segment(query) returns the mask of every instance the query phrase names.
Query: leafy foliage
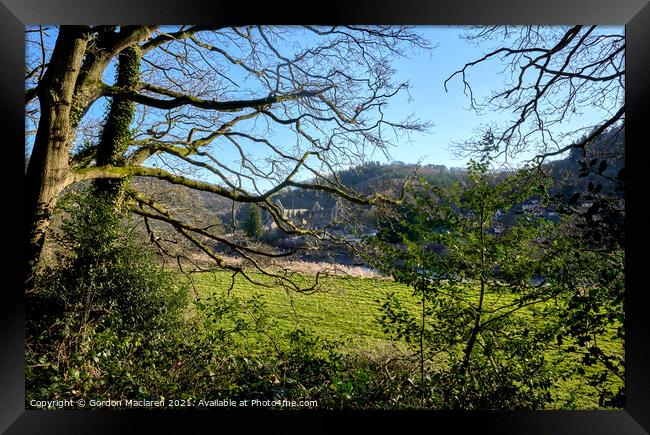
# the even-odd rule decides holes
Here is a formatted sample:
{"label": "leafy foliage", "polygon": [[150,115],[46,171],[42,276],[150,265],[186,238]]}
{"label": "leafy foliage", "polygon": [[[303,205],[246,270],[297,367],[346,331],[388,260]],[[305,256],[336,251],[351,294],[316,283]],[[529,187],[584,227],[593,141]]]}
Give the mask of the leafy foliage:
{"label": "leafy foliage", "polygon": [[[47,397],[42,388],[49,389],[52,394],[59,397],[65,390],[79,395],[92,386],[102,370],[88,368],[105,360],[110,367],[102,367],[114,377],[123,372],[116,368],[133,348],[133,343],[154,342],[167,331],[175,330],[182,321],[182,314],[187,302],[187,288],[177,285],[171,272],[165,270],[147,253],[142,251],[132,232],[124,227],[121,212],[114,208],[112,198],[87,192],[71,194],[62,205],[69,215],[62,225],[60,243],[68,249],[59,258],[56,266],[50,266],[39,275],[35,291],[27,295],[26,305],[27,359],[27,389],[39,397]],[[110,380],[102,377],[101,381],[110,386]]]}
{"label": "leafy foliage", "polygon": [[[522,213],[512,225],[506,225],[498,218],[521,203],[533,199],[538,202],[547,202],[546,187],[542,179],[531,171],[523,170],[498,182],[493,181],[488,171],[490,158],[485,157],[481,162],[471,161],[468,167],[468,186],[458,184],[448,191],[432,186],[424,180],[413,190],[408,212],[401,222],[400,243],[389,243],[390,239],[375,238],[375,264],[401,282],[413,287],[413,295],[421,300],[421,311],[418,317],[404,310],[394,298],[388,298],[382,308],[382,322],[385,332],[398,340],[405,340],[420,358],[422,399],[437,407],[471,409],[539,408],[550,400],[551,382],[543,352],[553,336],[551,323],[538,319],[533,322],[521,315],[522,308],[540,304],[556,295],[555,275],[548,261],[548,241],[552,236],[553,222],[531,213]],[[499,296],[514,295],[505,303]],[[478,295],[473,294],[471,288],[478,288]],[[543,285],[536,281],[543,276]],[[487,146],[492,138],[486,137]]]}
{"label": "leafy foliage", "polygon": [[123,214],[114,208],[111,197],[86,193],[71,196],[63,205],[70,216],[63,224],[59,242],[69,250],[58,259],[59,266],[45,271],[40,281],[41,292],[60,301],[67,311],[80,311],[86,318],[92,315],[112,314],[125,327],[134,329],[166,327],[175,316],[185,304],[183,290],[175,287],[172,273],[163,270],[153,257],[142,250],[134,236],[133,229],[126,228],[122,222]]}
{"label": "leafy foliage", "polygon": [[[277,317],[276,297],[263,297],[253,285],[253,292],[207,295],[188,308],[177,281],[141,252],[111,201],[90,195],[73,196],[64,204],[69,216],[62,228],[61,240],[69,249],[57,266],[44,272],[37,292],[28,297],[27,398],[51,397],[140,398],[318,400],[319,407],[363,409],[385,408],[492,409],[575,407],[574,395],[558,396],[556,384],[591,386],[599,397],[600,406],[621,406],[624,395],[622,387],[623,363],[619,350],[610,344],[622,340],[623,251],[598,251],[569,217],[556,223],[526,211],[517,215],[512,225],[501,220],[507,210],[532,197],[546,204],[545,184],[526,170],[498,182],[488,175],[486,162],[474,162],[469,172],[468,184],[445,190],[421,181],[413,191],[393,239],[375,237],[376,262],[396,278],[369,292],[378,298],[380,288],[389,293],[378,304],[364,305],[364,310],[379,310],[379,324],[388,340],[412,350],[404,357],[386,360],[365,352],[350,352],[350,345],[339,342],[346,334],[325,328],[323,321],[295,323]],[[332,294],[302,296],[311,307],[327,302],[337,312],[352,309],[349,304],[337,305]],[[335,281],[346,288],[367,284],[339,277]],[[411,298],[404,290],[404,284],[412,288]],[[309,330],[319,327],[319,336]],[[222,273],[226,287],[230,279]]]}

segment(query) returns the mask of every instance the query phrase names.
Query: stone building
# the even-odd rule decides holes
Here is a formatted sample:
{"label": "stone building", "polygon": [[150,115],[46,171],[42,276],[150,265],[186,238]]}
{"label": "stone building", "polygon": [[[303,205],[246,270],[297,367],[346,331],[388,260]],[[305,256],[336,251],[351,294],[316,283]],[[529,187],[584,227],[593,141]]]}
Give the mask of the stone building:
{"label": "stone building", "polygon": [[[310,208],[286,208],[278,198],[273,202],[281,209],[283,218],[289,220],[302,227],[313,229],[320,229],[332,223],[338,218],[339,212],[338,202],[331,208],[323,208],[316,200]],[[277,228],[277,225],[269,214],[264,226],[270,229]]]}

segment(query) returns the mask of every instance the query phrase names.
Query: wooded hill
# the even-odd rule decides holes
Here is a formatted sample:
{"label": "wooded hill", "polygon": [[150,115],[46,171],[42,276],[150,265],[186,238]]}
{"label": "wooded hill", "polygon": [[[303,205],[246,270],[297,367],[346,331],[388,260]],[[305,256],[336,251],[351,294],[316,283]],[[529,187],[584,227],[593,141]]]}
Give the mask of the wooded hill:
{"label": "wooded hill", "polygon": [[[587,147],[584,156],[581,149],[573,149],[568,157],[545,163],[542,169],[553,178],[551,193],[559,195],[563,202],[575,201],[578,193],[585,194],[594,189],[599,192],[623,198],[622,183],[624,179],[624,130],[615,129],[604,133]],[[460,168],[448,168],[443,165],[420,165],[397,162],[384,164],[377,162],[369,162],[355,167],[340,171],[337,175],[341,182],[353,190],[362,194],[380,193],[391,196],[397,196],[408,177],[423,178],[433,185],[445,187],[464,180],[466,175],[465,170]],[[233,214],[238,222],[244,219],[244,208],[212,193],[197,191],[156,179],[136,177],[132,180],[138,187],[175,211],[193,216],[198,220],[215,224],[217,220],[225,227],[232,225]],[[334,207],[335,197],[327,193],[313,190],[286,189],[275,196],[287,208],[310,209],[316,201],[324,208]],[[368,221],[363,223],[372,227],[373,214],[368,212],[369,208],[357,207],[357,216]]]}

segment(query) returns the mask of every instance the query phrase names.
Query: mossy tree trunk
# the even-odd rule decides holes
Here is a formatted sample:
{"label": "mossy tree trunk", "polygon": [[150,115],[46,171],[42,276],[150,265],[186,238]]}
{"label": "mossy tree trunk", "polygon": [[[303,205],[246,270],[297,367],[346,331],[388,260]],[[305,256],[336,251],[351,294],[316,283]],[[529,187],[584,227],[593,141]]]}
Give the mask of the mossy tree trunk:
{"label": "mossy tree trunk", "polygon": [[87,28],[79,26],[62,26],[48,68],[37,90],[40,107],[40,117],[32,152],[26,174],[26,191],[28,223],[26,277],[30,277],[40,257],[51,215],[58,196],[68,183],[70,175],[68,162],[69,152],[73,142],[74,132],[73,124],[76,111],[73,106],[75,87],[88,42]]}
{"label": "mossy tree trunk", "polygon": [[[101,138],[97,149],[96,160],[97,166],[124,166],[125,160],[124,154],[128,148],[131,135],[130,128],[135,112],[135,103],[121,96],[114,96],[103,127]],[[116,85],[121,88],[128,89],[136,86],[139,80],[141,52],[140,48],[136,46],[130,46],[120,53],[118,60],[118,67]],[[123,178],[116,179],[95,179],[94,184],[97,193],[105,195],[117,205],[121,199],[121,188],[127,180]]]}

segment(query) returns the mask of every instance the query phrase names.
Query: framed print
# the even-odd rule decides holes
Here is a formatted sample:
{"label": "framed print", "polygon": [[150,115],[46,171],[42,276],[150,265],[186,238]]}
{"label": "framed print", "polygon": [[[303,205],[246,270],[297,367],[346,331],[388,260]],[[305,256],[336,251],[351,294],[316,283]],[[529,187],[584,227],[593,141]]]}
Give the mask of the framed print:
{"label": "framed print", "polygon": [[642,135],[649,85],[650,7],[645,0],[546,2],[337,3],[304,8],[200,2],[45,2],[2,0],[3,115],[6,147],[2,220],[8,236],[3,310],[1,430],[11,433],[125,432],[235,422],[241,427],[311,427],[331,431],[350,421],[400,428],[407,421],[498,433],[645,433],[650,430],[649,332],[644,274],[649,218],[645,201],[647,152]]}

